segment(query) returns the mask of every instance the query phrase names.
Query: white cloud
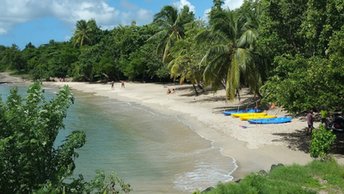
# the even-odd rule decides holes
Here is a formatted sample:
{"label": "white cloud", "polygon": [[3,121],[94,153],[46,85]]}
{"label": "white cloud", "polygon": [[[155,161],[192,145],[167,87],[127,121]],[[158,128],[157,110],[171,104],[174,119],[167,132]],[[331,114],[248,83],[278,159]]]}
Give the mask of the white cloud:
{"label": "white cloud", "polygon": [[228,8],[232,10],[233,10],[240,7],[243,3],[243,0],[225,0],[223,6],[221,6],[225,9],[229,9]]}
{"label": "white cloud", "polygon": [[178,0],[180,1],[176,2],[173,3],[175,7],[176,6],[178,9],[181,9],[185,6],[187,6],[191,9],[189,10],[195,13],[196,9],[195,11],[195,6],[191,4],[188,0]]}
{"label": "white cloud", "polygon": [[5,29],[0,27],[0,36],[2,34],[6,34],[7,33],[7,29],[6,31]]}
{"label": "white cloud", "polygon": [[202,20],[207,21],[208,21],[209,14],[211,10],[211,8],[207,8],[209,9],[204,10],[203,17],[202,15]]}
{"label": "white cloud", "polygon": [[73,25],[79,20],[83,19],[87,20],[91,19],[95,19],[98,25],[102,26],[104,28],[109,27],[113,27],[119,24],[127,25],[131,23],[131,21],[136,20],[138,24],[148,23],[153,18],[153,14],[147,10],[138,8],[130,11],[131,12],[125,12],[117,9],[108,4],[106,0],[49,0],[0,0],[1,5],[0,8],[0,34],[6,33],[10,28],[19,23],[25,22],[42,17],[55,17]]}

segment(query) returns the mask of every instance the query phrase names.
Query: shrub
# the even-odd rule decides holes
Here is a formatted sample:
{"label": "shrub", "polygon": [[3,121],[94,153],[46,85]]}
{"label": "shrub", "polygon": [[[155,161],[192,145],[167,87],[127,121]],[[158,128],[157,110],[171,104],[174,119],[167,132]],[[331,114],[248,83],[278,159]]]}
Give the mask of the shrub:
{"label": "shrub", "polygon": [[322,125],[320,125],[319,128],[313,131],[311,145],[310,151],[311,157],[316,158],[320,157],[322,159],[326,159],[327,156],[330,149],[336,138],[336,137],[332,132],[332,131],[325,129],[326,128]]}
{"label": "shrub", "polygon": [[34,192],[43,193],[104,193],[108,192],[117,193],[121,191],[126,193],[130,191],[130,185],[126,184],[120,179],[115,176],[107,178],[104,174],[100,173],[90,182],[85,181],[81,175],[77,178],[73,178],[73,172],[75,168],[74,160],[78,155],[76,149],[80,148],[84,145],[86,137],[84,131],[74,131],[69,135],[66,138],[60,146],[54,146],[55,140],[60,130],[64,128],[63,120],[66,116],[68,108],[73,101],[73,97],[67,85],[60,91],[56,97],[48,102],[44,98],[43,91],[40,84],[34,83],[28,90],[26,99],[23,100],[18,93],[16,88],[12,90],[6,102],[0,101],[0,193],[30,193]]}

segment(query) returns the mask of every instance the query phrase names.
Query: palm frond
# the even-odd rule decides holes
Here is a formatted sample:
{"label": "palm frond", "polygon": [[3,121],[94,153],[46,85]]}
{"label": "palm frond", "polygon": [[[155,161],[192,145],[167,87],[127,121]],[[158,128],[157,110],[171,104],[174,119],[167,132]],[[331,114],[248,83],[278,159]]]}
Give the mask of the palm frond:
{"label": "palm frond", "polygon": [[249,29],[251,30],[247,30],[243,33],[238,41],[238,47],[245,48],[249,48],[249,47],[253,48],[256,45],[257,37],[258,36],[256,31]]}

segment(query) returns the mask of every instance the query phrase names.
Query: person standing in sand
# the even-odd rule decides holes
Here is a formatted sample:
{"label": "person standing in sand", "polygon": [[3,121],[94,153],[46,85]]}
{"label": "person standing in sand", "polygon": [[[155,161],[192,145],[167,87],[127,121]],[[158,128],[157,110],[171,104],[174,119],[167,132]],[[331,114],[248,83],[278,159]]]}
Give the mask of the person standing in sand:
{"label": "person standing in sand", "polygon": [[111,86],[112,89],[114,89],[114,81],[112,81]]}
{"label": "person standing in sand", "polygon": [[308,134],[312,134],[313,124],[314,119],[313,116],[313,111],[309,111],[306,117],[307,121],[308,129],[307,127],[307,132]]}

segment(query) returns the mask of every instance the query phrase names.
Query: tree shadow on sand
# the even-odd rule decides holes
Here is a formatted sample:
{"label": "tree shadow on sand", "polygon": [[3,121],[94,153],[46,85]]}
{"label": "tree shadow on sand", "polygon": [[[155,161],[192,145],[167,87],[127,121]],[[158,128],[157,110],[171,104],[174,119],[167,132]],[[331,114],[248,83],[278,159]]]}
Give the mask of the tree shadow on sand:
{"label": "tree shadow on sand", "polygon": [[[295,132],[291,133],[274,133],[273,135],[279,136],[282,138],[273,141],[281,141],[285,143],[287,143],[288,147],[292,150],[296,150],[306,152],[304,153],[309,153],[309,150],[311,142],[311,135],[307,134],[306,132],[306,128],[305,128],[301,130],[296,130]],[[335,154],[344,155],[344,133],[342,132],[335,132],[336,136],[336,140],[330,152],[330,154]]]}

